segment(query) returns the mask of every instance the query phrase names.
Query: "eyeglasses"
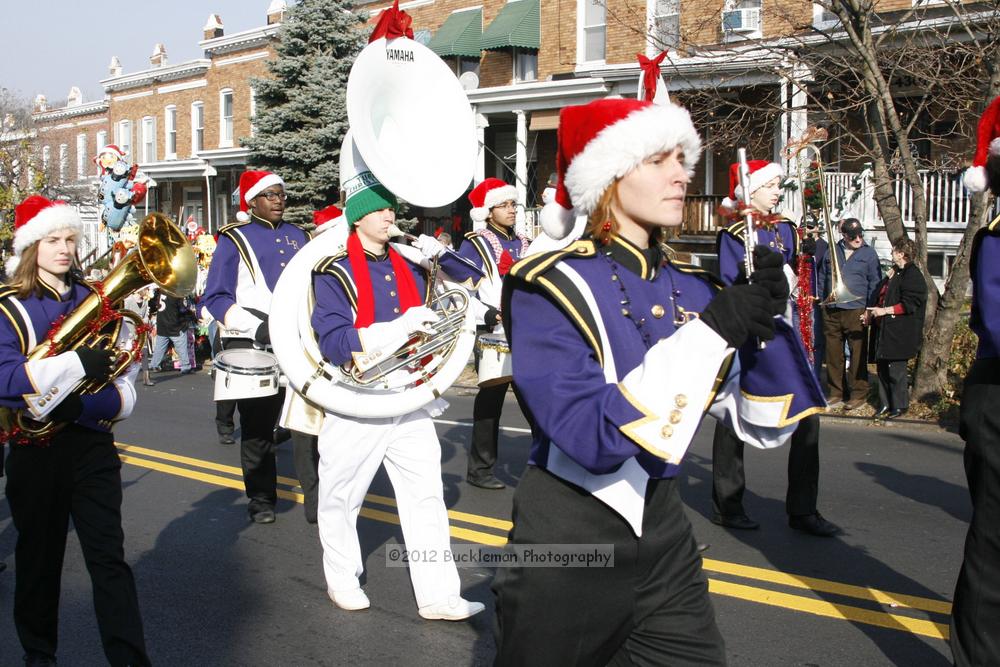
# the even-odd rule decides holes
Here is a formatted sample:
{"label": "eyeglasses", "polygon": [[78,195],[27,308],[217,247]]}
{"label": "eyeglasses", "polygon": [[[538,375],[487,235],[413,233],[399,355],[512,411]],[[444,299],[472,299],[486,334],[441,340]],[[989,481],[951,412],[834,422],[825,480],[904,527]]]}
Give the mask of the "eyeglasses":
{"label": "eyeglasses", "polygon": [[505,209],[512,208],[516,208],[517,206],[516,202],[512,201],[506,201],[495,206],[492,208],[500,208]]}
{"label": "eyeglasses", "polygon": [[258,194],[257,197],[264,197],[267,201],[272,202],[279,201],[284,201],[288,198],[286,192],[266,191]]}

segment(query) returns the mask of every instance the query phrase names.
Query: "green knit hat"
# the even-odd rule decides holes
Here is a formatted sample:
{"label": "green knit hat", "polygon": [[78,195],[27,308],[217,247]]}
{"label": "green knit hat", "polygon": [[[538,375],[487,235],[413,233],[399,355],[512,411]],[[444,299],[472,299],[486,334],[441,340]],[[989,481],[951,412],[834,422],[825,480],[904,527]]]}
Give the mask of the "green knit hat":
{"label": "green knit hat", "polygon": [[346,194],[346,208],[345,212],[349,227],[353,228],[357,221],[372,212],[388,208],[396,209],[398,203],[395,195],[376,179],[370,171],[363,171],[353,178],[344,183],[343,188]]}

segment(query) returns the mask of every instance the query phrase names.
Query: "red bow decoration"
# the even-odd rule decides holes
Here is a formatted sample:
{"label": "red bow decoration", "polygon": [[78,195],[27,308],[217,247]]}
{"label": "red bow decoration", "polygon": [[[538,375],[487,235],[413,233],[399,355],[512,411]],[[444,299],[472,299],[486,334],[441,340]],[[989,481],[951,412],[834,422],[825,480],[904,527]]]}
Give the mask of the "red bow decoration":
{"label": "red bow decoration", "polygon": [[393,6],[383,11],[378,17],[375,28],[369,39],[369,43],[381,38],[392,39],[404,36],[413,40],[414,36],[412,28],[412,17],[404,11],[399,10],[398,0],[394,0]]}
{"label": "red bow decoration", "polygon": [[655,96],[657,86],[657,82],[660,77],[660,65],[668,52],[664,51],[652,59],[648,58],[642,54],[637,54],[638,61],[640,65],[643,75],[643,95],[640,99],[647,101],[652,101]]}
{"label": "red bow decoration", "polygon": [[461,233],[462,229],[462,220],[461,216],[455,215],[452,219],[452,231],[457,234],[457,233]]}
{"label": "red bow decoration", "polygon": [[434,233],[434,237],[439,239],[440,235],[444,232],[444,227],[440,225],[439,225],[435,228]]}
{"label": "red bow decoration", "polygon": [[507,250],[504,250],[501,255],[498,261],[498,272],[501,277],[506,276],[514,262],[512,257]]}

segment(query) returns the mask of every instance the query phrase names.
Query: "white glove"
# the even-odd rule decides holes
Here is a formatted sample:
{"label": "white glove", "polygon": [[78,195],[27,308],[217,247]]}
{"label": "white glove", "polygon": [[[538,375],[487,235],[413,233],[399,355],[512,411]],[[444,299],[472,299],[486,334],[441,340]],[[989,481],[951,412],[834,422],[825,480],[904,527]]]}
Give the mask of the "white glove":
{"label": "white glove", "polygon": [[426,259],[433,259],[441,255],[446,251],[446,247],[439,241],[433,237],[423,234],[414,242],[414,246],[419,249]]}
{"label": "white glove", "polygon": [[417,332],[434,333],[434,329],[430,325],[440,319],[436,312],[424,305],[408,309],[404,314],[389,322],[375,323],[358,331],[364,351],[363,353],[354,355],[355,365],[363,372],[375,366],[408,342],[412,334]]}

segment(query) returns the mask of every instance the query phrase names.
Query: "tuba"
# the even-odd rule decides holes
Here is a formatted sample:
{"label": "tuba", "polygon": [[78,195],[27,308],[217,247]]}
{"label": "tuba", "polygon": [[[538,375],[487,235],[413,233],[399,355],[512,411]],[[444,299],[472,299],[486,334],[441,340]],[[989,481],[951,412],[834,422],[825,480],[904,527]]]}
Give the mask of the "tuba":
{"label": "tuba", "polygon": [[785,154],[788,159],[796,159],[797,176],[802,204],[803,220],[808,211],[805,190],[806,174],[808,170],[803,168],[802,162],[809,159],[810,152],[813,156],[812,161],[818,186],[821,204],[821,214],[829,250],[831,273],[830,295],[822,301],[822,305],[833,305],[855,301],[860,299],[850,291],[842,279],[842,270],[836,250],[836,238],[826,190],[826,184],[820,147],[816,143],[826,141],[828,137],[827,129],[810,126],[798,140],[789,143],[785,150]]}
{"label": "tuba", "polygon": [[[30,361],[83,347],[101,347],[117,351],[110,378],[105,383],[83,378],[72,390],[89,395],[97,393],[125,371],[139,358],[147,337],[146,329],[139,315],[131,311],[118,308],[127,296],[151,283],[166,293],[176,296],[185,296],[193,290],[196,278],[195,255],[186,238],[176,226],[162,214],[152,212],[141,221],[136,249],[125,256],[99,286],[89,285],[95,291],[81,302],[46,339],[34,347],[26,357]],[[18,433],[28,438],[49,438],[66,425],[53,422],[36,422],[25,409],[0,408],[0,429],[8,433]],[[117,347],[116,343],[126,320],[135,327],[135,342],[128,348]],[[108,307],[113,310],[109,318]]]}
{"label": "tuba", "polygon": [[[361,51],[350,72],[346,94],[349,126],[340,155],[342,185],[367,170],[401,200],[424,208],[448,205],[466,192],[474,174],[478,146],[473,113],[465,93],[451,69],[427,47],[405,37],[389,40],[378,38]],[[338,367],[323,359],[310,319],[314,303],[311,289],[302,289],[311,283],[312,269],[320,259],[342,252],[344,239],[326,231],[307,243],[287,265],[274,288],[269,323],[272,348],[289,385],[308,401],[328,411],[360,418],[396,417],[425,406],[443,394],[465,368],[475,341],[475,321],[466,291],[436,287],[436,264],[430,269],[427,304],[441,315],[434,334],[415,334],[408,343],[370,368]],[[393,246],[403,256],[418,262],[423,258],[408,245]]]}

